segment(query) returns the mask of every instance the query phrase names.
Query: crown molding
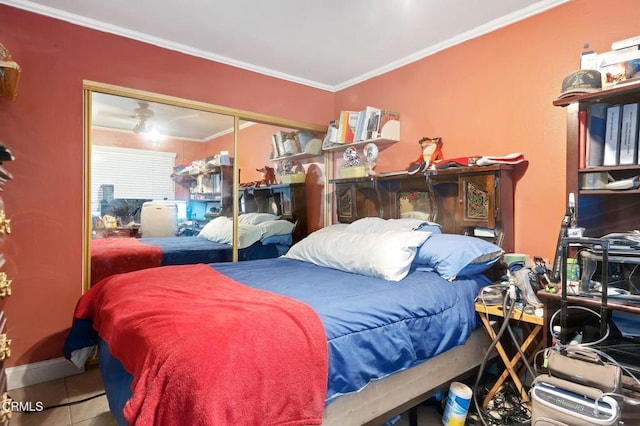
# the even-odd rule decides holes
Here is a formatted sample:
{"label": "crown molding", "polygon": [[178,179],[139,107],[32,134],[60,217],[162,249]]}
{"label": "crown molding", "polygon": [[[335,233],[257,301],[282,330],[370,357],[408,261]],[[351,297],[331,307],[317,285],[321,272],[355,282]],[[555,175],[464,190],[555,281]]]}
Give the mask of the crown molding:
{"label": "crown molding", "polygon": [[467,41],[481,36],[566,3],[572,0],[544,0],[536,2],[526,8],[492,21],[461,34],[385,65],[344,82],[332,85],[306,79],[247,63],[175,42],[77,15],[27,0],[0,0],[0,3],[68,22],[85,27],[135,40],[209,60],[280,79],[331,92],[337,92],[375,77],[386,73]]}

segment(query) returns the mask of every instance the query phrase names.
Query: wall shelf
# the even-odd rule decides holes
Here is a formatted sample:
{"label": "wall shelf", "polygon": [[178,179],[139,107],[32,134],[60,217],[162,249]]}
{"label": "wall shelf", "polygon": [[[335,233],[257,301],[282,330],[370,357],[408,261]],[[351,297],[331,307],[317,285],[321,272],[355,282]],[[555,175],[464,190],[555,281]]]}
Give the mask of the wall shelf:
{"label": "wall shelf", "polygon": [[369,143],[373,143],[377,145],[379,149],[382,149],[400,141],[400,122],[396,120],[391,120],[385,124],[381,132],[381,137],[367,140],[345,143],[332,143],[327,146],[323,146],[323,151],[343,151],[350,147],[363,147]]}
{"label": "wall shelf", "polygon": [[285,160],[300,160],[313,158],[318,157],[322,155],[322,153],[306,153],[301,153],[289,155],[271,158],[270,157],[269,161],[274,162]]}

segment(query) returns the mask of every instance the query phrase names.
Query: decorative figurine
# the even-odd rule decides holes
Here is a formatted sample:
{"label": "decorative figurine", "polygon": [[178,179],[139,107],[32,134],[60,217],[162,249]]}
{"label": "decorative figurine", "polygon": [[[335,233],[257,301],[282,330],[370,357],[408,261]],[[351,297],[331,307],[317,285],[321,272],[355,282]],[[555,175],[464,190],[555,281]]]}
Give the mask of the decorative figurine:
{"label": "decorative figurine", "polygon": [[373,143],[367,143],[363,149],[363,153],[365,161],[367,165],[367,171],[368,175],[373,176],[377,174],[373,169],[375,168],[379,152],[377,145]]}
{"label": "decorative figurine", "polygon": [[407,169],[409,174],[414,174],[420,172],[424,172],[434,163],[440,162],[443,158],[442,148],[443,144],[441,137],[430,138],[428,137],[424,137],[418,141],[421,149],[421,155],[414,161],[410,163]]}
{"label": "decorative figurine", "polygon": [[274,185],[278,183],[275,176],[275,172],[274,168],[265,165],[262,169],[255,169],[262,174],[262,179],[255,182],[255,188],[259,187],[262,185],[268,186],[269,185]]}
{"label": "decorative figurine", "polygon": [[357,151],[358,150],[354,147],[348,147],[343,154],[343,158],[345,162],[344,167],[349,167],[360,166],[362,163]]}

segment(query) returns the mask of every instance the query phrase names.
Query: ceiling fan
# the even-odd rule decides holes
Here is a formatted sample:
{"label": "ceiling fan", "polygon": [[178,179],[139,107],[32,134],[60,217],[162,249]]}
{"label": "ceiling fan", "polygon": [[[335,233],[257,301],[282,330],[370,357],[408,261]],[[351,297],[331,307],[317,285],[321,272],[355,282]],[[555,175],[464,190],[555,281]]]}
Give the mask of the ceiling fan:
{"label": "ceiling fan", "polygon": [[133,132],[137,134],[142,134],[150,132],[153,128],[152,120],[154,113],[149,107],[148,103],[140,101],[138,103],[139,107],[134,110],[134,117],[138,119],[137,123],[133,127]]}

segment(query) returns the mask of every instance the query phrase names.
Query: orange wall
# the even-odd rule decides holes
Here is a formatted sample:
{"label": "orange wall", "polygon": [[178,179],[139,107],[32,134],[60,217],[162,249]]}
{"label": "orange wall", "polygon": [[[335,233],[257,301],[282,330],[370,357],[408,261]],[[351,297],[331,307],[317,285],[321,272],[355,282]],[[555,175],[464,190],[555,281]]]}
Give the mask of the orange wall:
{"label": "orange wall", "polygon": [[521,167],[516,175],[523,175],[517,182],[515,198],[515,251],[552,258],[560,225],[565,209],[565,153],[566,115],[564,109],[552,106],[552,102],[559,93],[562,78],[579,67],[579,56],[585,41],[597,52],[609,51],[611,42],[639,34],[637,19],[640,13],[640,3],[636,0],[616,0],[606,3],[590,0],[574,0],[567,4],[443,51],[412,64],[339,92],[336,97],[336,110],[362,109],[366,104],[400,112],[402,142],[381,152],[376,171],[402,169],[419,155],[417,141],[424,136],[443,136],[445,157],[477,155],[500,155],[521,151],[529,161],[528,167]]}
{"label": "orange wall", "polygon": [[[0,5],[0,39],[23,68],[17,100],[0,99],[0,139],[15,152],[17,162],[5,165],[15,176],[2,193],[13,232],[1,248],[8,260],[5,270],[13,281],[14,293],[5,304],[13,350],[8,367],[61,356],[61,347],[76,302],[81,292],[83,145],[82,122],[82,79],[87,79],[300,120],[325,124],[343,109],[359,109],[370,104],[401,112],[402,142],[383,151],[377,170],[399,169],[418,156],[416,141],[423,136],[443,136],[445,156],[523,152],[530,162],[518,184],[515,198],[516,220],[516,250],[551,257],[565,203],[565,112],[550,104],[559,91],[563,76],[578,67],[578,56],[585,40],[597,51],[607,51],[612,41],[639,34],[636,20],[640,7],[636,0],[609,0],[606,7],[594,0],[573,0],[568,4],[452,48],[335,94],[242,70]],[[313,182],[321,186],[322,176],[317,165],[310,165]]]}

